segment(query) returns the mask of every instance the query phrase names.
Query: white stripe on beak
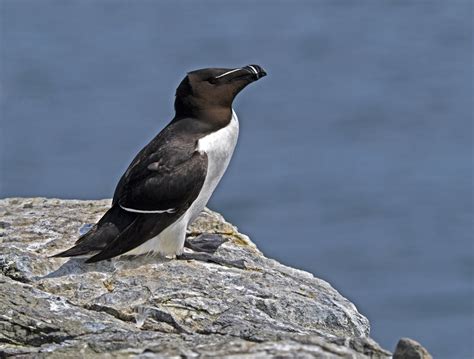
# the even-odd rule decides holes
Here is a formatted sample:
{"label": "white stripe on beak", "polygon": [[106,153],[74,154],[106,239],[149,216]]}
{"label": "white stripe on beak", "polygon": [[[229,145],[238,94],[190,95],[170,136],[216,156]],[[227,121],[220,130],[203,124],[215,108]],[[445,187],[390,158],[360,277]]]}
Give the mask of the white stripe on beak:
{"label": "white stripe on beak", "polygon": [[248,65],[249,68],[253,71],[254,71],[258,79],[259,75],[258,72],[252,65]]}
{"label": "white stripe on beak", "polygon": [[217,79],[223,77],[227,75],[238,71],[242,69],[240,68],[232,70],[231,70],[227,72],[216,77],[214,78]]}

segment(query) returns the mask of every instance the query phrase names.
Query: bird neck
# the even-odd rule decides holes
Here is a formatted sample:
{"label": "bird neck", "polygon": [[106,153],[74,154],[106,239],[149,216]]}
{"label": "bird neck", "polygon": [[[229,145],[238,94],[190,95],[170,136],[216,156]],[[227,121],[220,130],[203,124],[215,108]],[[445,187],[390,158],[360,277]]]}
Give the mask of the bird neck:
{"label": "bird neck", "polygon": [[182,101],[182,99],[176,98],[175,103],[175,120],[186,118],[193,118],[208,124],[217,129],[224,127],[229,124],[232,118],[232,106],[222,106],[218,105],[210,106],[207,104],[206,106],[202,106],[196,101]]}

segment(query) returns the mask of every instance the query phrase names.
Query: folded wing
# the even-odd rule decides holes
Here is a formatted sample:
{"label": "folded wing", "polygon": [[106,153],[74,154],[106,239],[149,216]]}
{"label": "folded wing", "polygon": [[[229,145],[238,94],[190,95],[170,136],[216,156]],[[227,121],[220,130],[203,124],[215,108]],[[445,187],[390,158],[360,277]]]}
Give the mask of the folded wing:
{"label": "folded wing", "polygon": [[112,207],[94,227],[91,231],[79,239],[74,247],[55,256],[68,256],[79,255],[94,251],[101,250],[98,254],[90,258],[87,262],[94,262],[110,258],[127,252],[142,244],[157,235],[184,214],[200,192],[204,182],[207,171],[207,157],[205,153],[196,152],[194,143],[166,144],[158,144],[154,146],[153,141],[139,153],[120,180],[115,192]]}

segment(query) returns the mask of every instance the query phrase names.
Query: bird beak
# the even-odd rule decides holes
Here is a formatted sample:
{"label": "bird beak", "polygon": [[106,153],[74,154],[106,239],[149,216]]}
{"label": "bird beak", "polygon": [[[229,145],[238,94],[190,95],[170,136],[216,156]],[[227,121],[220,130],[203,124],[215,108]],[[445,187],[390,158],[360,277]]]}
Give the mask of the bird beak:
{"label": "bird beak", "polygon": [[212,79],[212,83],[216,83],[217,81],[221,81],[225,79],[226,81],[230,82],[238,80],[246,80],[252,82],[257,80],[267,75],[266,71],[260,66],[256,65],[248,65],[241,68],[238,68],[227,71],[220,75]]}
{"label": "bird beak", "polygon": [[247,71],[251,73],[254,77],[255,80],[257,80],[267,75],[266,71],[260,66],[258,65],[248,65],[242,68],[242,69]]}

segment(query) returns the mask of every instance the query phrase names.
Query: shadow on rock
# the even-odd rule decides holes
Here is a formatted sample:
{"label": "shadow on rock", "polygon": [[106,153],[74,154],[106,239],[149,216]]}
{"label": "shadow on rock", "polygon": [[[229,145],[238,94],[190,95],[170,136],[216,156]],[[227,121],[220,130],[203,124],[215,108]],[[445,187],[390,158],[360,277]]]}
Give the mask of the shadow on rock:
{"label": "shadow on rock", "polygon": [[137,256],[125,256],[95,263],[85,263],[86,257],[80,257],[70,258],[56,270],[42,277],[36,279],[40,279],[56,278],[71,275],[76,275],[91,272],[112,273],[118,270],[132,270],[144,265],[158,265],[170,261],[170,259],[155,256],[145,255],[141,255]]}
{"label": "shadow on rock", "polygon": [[80,274],[93,271],[96,272],[112,272],[116,270],[110,261],[91,264],[86,264],[85,262],[86,258],[80,258],[70,258],[56,270],[42,277],[37,278],[40,279],[56,278],[76,274]]}

